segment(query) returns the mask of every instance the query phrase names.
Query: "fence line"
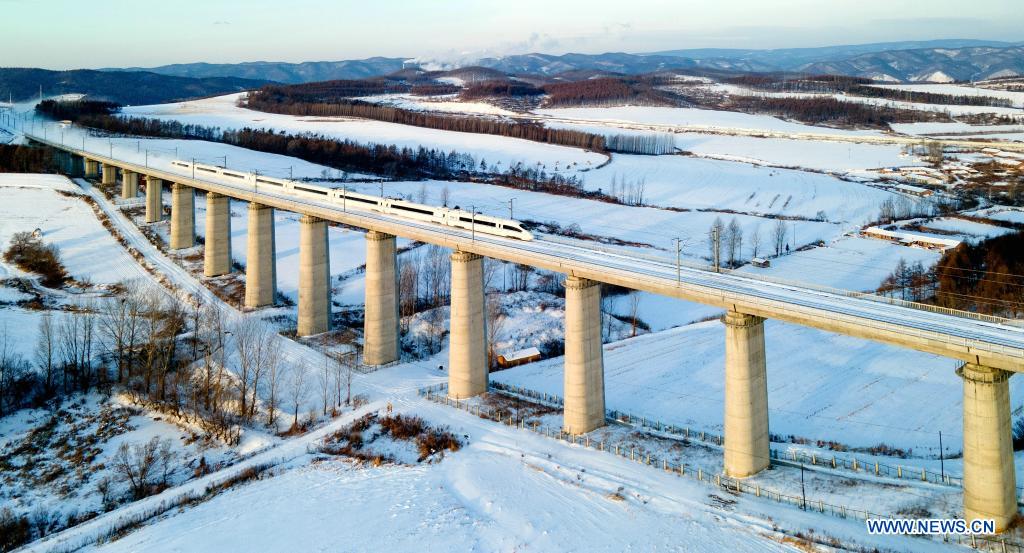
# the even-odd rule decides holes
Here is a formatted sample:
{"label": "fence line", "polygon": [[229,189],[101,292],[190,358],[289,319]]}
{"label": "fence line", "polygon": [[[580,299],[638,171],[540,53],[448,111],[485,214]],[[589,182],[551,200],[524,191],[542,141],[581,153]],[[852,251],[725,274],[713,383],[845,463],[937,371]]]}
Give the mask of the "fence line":
{"label": "fence line", "polygon": [[[600,440],[593,440],[587,435],[571,434],[560,428],[553,429],[536,422],[529,426],[523,418],[516,418],[516,414],[508,413],[466,400],[450,398],[447,394],[447,383],[418,389],[418,394],[430,401],[459,409],[478,417],[494,421],[504,425],[530,431],[543,436],[618,456],[648,466],[730,492],[750,495],[844,519],[850,518],[861,520],[891,518],[865,510],[856,509],[783,493],[717,473],[712,474],[699,467],[695,469],[684,463],[676,463],[649,453],[638,455],[634,446],[628,448]],[[1024,544],[1007,541],[1003,538],[955,535],[943,535],[943,542],[965,545],[984,551],[1024,553]],[[549,394],[541,394],[548,397],[558,398]]]}
{"label": "fence line", "polygon": [[[772,448],[770,454],[773,463],[780,462],[810,465],[827,469],[852,471],[856,473],[903,480],[914,480],[963,489],[962,476],[933,471],[920,467],[909,465],[893,465],[876,461],[865,461],[852,457],[832,455],[822,455],[793,450],[786,453],[778,449]],[[723,436],[702,430],[662,422],[658,420],[617,410],[606,409],[606,420],[636,427],[646,430],[652,430],[719,447],[723,446]],[[491,390],[507,395],[517,396],[549,406],[561,408],[564,404],[561,397],[509,384],[491,381],[488,386]],[[1018,497],[1024,496],[1024,486],[1017,486]]]}

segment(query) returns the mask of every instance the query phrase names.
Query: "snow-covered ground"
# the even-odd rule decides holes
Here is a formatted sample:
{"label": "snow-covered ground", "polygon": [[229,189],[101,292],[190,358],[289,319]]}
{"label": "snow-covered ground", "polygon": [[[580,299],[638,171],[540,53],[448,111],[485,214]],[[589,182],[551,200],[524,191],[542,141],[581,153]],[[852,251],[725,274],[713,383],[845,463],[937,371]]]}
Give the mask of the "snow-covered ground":
{"label": "snow-covered ground", "polygon": [[646,125],[659,125],[714,128],[748,129],[795,133],[834,135],[857,135],[868,136],[880,134],[876,131],[856,131],[819,127],[785,121],[775,117],[717,110],[685,108],[630,106],[600,108],[553,108],[536,110],[540,116],[577,121],[596,121],[622,122]]}
{"label": "snow-covered ground", "polygon": [[426,97],[407,94],[384,94],[354,98],[358,100],[374,103],[390,105],[404,109],[418,111],[431,111],[461,114],[505,116],[515,116],[515,113],[485,102],[459,101],[457,95],[449,95]]}
{"label": "snow-covered ground", "polygon": [[872,85],[882,88],[953,95],[958,96],[978,96],[1010,100],[1016,108],[1024,108],[1024,92],[999,90],[955,84],[888,84],[884,85]]}
{"label": "snow-covered ground", "polygon": [[976,210],[968,213],[969,215],[1020,224],[1024,224],[1024,209],[1012,206],[993,206],[993,207]]}
{"label": "snow-covered ground", "polygon": [[[855,447],[868,447],[883,443],[925,454],[937,445],[938,430],[954,444],[959,444],[962,431],[962,380],[953,372],[961,364],[954,360],[773,321],[765,323],[770,429],[773,434],[836,441]],[[724,327],[717,321],[708,321],[606,345],[604,359],[606,406],[668,423],[721,432],[724,403]],[[562,396],[563,358],[554,358],[491,374],[494,380]],[[1010,382],[1015,409],[1024,404],[1024,384]]]}
{"label": "snow-covered ground", "polygon": [[888,198],[896,198],[893,193],[859,183],[847,181],[826,174],[754,165],[739,162],[696,158],[688,156],[644,156],[615,154],[611,164],[589,174],[585,181],[586,188],[612,194],[614,189],[632,188],[643,182],[645,202],[651,205],[678,208],[728,210],[744,213],[782,215],[815,219],[822,212],[829,221],[859,224],[876,218],[879,206]]}
{"label": "snow-covered ground", "polygon": [[[672,134],[676,148],[704,157],[763,165],[806,168],[814,170],[841,173],[860,172],[871,169],[886,167],[914,166],[924,164],[921,160],[904,152],[902,146],[846,142],[795,140],[786,138],[739,136],[682,132]],[[594,123],[584,124],[551,121],[546,124],[553,128],[566,128],[610,136],[617,135],[650,136],[651,132]]]}
{"label": "snow-covered ground", "polygon": [[127,107],[122,111],[126,115],[179,121],[183,123],[219,127],[223,129],[267,128],[294,133],[315,133],[334,138],[351,140],[362,143],[373,143],[415,148],[422,147],[448,152],[471,153],[478,160],[486,160],[488,165],[499,164],[502,169],[518,163],[526,165],[543,165],[550,174],[556,164],[565,172],[574,172],[595,167],[606,161],[606,156],[573,148],[498,136],[455,132],[415,127],[365,119],[334,117],[301,117],[267,113],[240,108],[236,106],[240,93],[199,100],[169,104]]}
{"label": "snow-covered ground", "polygon": [[[59,247],[61,260],[71,276],[90,281],[94,284],[109,284],[142,276],[146,273],[120,246],[96,218],[91,209],[82,199],[61,195],[58,191],[81,195],[82,190],[60,175],[31,175],[0,173],[0,249],[6,250],[12,235],[17,232],[40,230],[42,241]],[[0,263],[0,277],[18,275],[16,268]]]}
{"label": "snow-covered ground", "polygon": [[740,272],[762,275],[794,282],[812,282],[819,285],[848,290],[865,291],[874,291],[890,273],[902,258],[908,263],[921,262],[926,268],[939,260],[941,254],[936,251],[899,245],[883,240],[853,236],[844,236],[824,247],[817,247],[772,259],[769,268],[757,268],[749,265],[739,268]]}

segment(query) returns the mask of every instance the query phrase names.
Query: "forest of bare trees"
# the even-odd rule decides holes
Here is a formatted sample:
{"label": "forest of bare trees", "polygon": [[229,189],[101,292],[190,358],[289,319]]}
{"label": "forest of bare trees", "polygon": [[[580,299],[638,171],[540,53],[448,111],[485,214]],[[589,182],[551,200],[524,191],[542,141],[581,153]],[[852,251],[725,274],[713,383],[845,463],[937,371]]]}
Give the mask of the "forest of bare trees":
{"label": "forest of bare trees", "polygon": [[887,128],[889,123],[905,123],[927,121],[950,121],[950,115],[934,111],[923,111],[865,104],[838,100],[831,96],[811,97],[769,97],[732,95],[725,106],[731,109],[753,113],[768,114],[812,124],[856,125],[872,127]]}
{"label": "forest of bare trees", "polygon": [[308,85],[274,86],[265,87],[249,94],[245,104],[248,108],[266,112],[302,116],[332,116],[357,117],[419,127],[459,132],[495,135],[587,149],[600,152],[605,151],[604,138],[597,134],[565,129],[556,129],[532,122],[499,120],[491,118],[434,114],[403,109],[397,107],[335,97],[325,102],[320,95],[309,93],[304,88]]}

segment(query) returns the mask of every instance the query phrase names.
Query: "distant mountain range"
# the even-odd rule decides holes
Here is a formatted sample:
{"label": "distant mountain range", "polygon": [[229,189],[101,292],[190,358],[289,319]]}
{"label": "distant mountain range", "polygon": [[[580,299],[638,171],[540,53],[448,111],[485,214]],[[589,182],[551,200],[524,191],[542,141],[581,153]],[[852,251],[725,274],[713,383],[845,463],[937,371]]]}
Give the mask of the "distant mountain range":
{"label": "distant mountain range", "polygon": [[260,61],[232,64],[189,63],[168,65],[150,68],[104,69],[102,71],[146,71],[171,76],[198,78],[212,78],[235,77],[292,84],[341,79],[360,79],[393,73],[402,69],[405,58],[372,57],[360,60],[330,61],[294,63]]}
{"label": "distant mountain range", "polygon": [[[80,93],[125,104],[149,104],[249,90],[271,82],[291,84],[341,79],[363,79],[388,75],[400,79],[415,76],[428,82],[436,78],[444,82],[469,82],[516,77],[538,84],[560,80],[579,80],[607,74],[637,74],[673,70],[723,77],[752,72],[787,72],[857,76],[886,81],[941,82],[1024,76],[1024,43],[961,39],[897,42],[856,45],[764,50],[730,49],[684,49],[641,54],[621,53],[552,55],[539,53],[483,58],[471,66],[451,67],[446,71],[420,71],[420,60],[401,57],[378,57],[356,60],[293,63],[275,62],[256,62],[232,64],[189,63],[147,68],[57,71],[0,67],[0,100],[10,94],[19,101],[36,96],[41,85],[45,94]],[[439,64],[422,60],[423,66],[434,68]]]}
{"label": "distant mountain range", "polygon": [[[538,53],[482,58],[472,65],[515,75],[551,76],[572,72],[602,72],[626,74],[646,73],[670,69],[733,72],[774,72],[779,71],[844,74],[893,81],[939,81],[980,79],[1024,74],[1023,43],[966,39],[944,39],[940,40],[892,42],[808,48],[769,49],[725,49],[715,48],[674,50],[641,54],[621,53],[551,55]],[[417,59],[376,57],[359,60],[293,63],[275,62],[257,62],[233,64],[192,63],[129,69],[182,77],[207,78],[223,78],[232,77],[288,83],[298,83],[340,79],[359,79],[392,74],[417,63]]]}
{"label": "distant mountain range", "polygon": [[88,70],[55,71],[27,68],[0,68],[0,91],[6,100],[9,93],[17,102],[35,97],[41,92],[46,95],[73,93],[84,93],[97,100],[107,100],[128,105],[162,103],[183,99],[217,95],[257,88],[268,82],[234,77],[193,78],[177,77],[142,71],[128,71],[112,72]]}

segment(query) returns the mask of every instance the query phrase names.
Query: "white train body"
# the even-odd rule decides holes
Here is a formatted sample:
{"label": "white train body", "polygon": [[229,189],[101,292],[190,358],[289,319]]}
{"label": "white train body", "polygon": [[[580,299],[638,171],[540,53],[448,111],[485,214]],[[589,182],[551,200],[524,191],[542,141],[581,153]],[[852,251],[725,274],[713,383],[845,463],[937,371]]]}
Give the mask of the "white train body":
{"label": "white train body", "polygon": [[357,193],[341,189],[331,188],[207,165],[188,161],[174,160],[172,166],[194,172],[196,178],[213,177],[225,182],[255,190],[261,187],[266,191],[306,198],[337,205],[343,208],[375,212],[493,235],[529,241],[533,239],[532,233],[525,229],[520,221],[471,213],[464,210],[413,203],[404,200]]}

